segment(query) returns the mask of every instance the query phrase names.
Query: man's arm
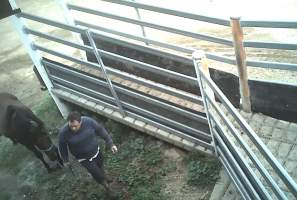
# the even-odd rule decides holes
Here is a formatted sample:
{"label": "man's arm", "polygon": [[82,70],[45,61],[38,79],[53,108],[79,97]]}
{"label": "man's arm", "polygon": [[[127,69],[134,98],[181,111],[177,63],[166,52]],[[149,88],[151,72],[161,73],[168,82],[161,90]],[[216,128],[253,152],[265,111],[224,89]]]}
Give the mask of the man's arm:
{"label": "man's arm", "polygon": [[61,128],[59,135],[59,152],[61,156],[61,157],[65,163],[69,162],[68,151],[68,146],[66,140],[66,133],[63,128],[62,130]]}
{"label": "man's arm", "polygon": [[104,139],[106,143],[113,153],[116,153],[117,152],[117,148],[113,143],[112,139],[110,135],[102,124],[100,124],[93,119],[92,118],[92,123],[95,129],[96,134],[102,138],[103,139]]}

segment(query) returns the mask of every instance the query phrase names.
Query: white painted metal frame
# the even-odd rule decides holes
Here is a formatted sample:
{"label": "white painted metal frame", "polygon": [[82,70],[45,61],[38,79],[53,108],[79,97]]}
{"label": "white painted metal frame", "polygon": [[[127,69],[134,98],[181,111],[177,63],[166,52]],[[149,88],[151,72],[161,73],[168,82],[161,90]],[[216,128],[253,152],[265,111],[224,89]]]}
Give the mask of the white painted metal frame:
{"label": "white painted metal frame", "polygon": [[[41,62],[42,58],[41,54],[33,48],[34,40],[33,38],[24,31],[26,27],[26,23],[21,19],[20,19],[15,15],[14,15],[10,17],[10,21],[17,31],[24,46],[37,69],[45,84],[48,89],[49,92],[63,117],[66,118],[68,115],[69,111],[67,107],[56,95],[51,92],[51,90],[53,87],[53,85],[49,78],[45,69]],[[9,0],[12,9],[18,9],[18,7],[15,1],[13,0]]]}

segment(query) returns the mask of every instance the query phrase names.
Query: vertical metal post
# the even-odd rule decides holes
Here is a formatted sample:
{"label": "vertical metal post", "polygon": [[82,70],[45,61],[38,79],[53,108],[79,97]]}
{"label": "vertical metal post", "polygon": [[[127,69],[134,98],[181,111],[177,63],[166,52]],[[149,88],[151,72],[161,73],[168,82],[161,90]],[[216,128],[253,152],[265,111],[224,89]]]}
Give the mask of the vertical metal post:
{"label": "vertical metal post", "polygon": [[199,85],[201,94],[203,101],[205,110],[207,117],[208,122],[212,138],[213,144],[215,151],[215,153],[218,157],[217,147],[216,149],[216,144],[213,132],[214,124],[210,118],[209,115],[210,106],[207,101],[205,96],[206,92],[213,100],[215,99],[214,94],[210,87],[206,85],[203,84],[199,69],[199,68],[203,71],[204,71],[207,76],[210,77],[208,66],[206,58],[204,51],[200,50],[199,51],[195,51],[192,55],[192,57],[195,69],[196,75],[197,80]]}
{"label": "vertical metal post", "polygon": [[[64,118],[67,118],[69,111],[68,107],[55,95],[51,92],[52,87],[53,89],[53,84],[49,78],[47,73],[41,61],[42,57],[40,53],[33,48],[34,41],[33,37],[27,34],[24,30],[26,26],[25,22],[21,19],[14,15],[10,17],[10,21],[17,31],[24,46],[30,57],[37,69],[39,74],[40,74],[42,79],[47,87],[50,94],[57,106],[60,112]],[[12,9],[18,9],[16,2],[13,0],[9,0]]]}
{"label": "vertical metal post", "polygon": [[[141,16],[138,8],[134,7],[135,10],[137,15],[138,20],[141,20]],[[146,34],[144,26],[140,25],[142,32],[143,37],[146,38],[147,37]],[[147,45],[149,45],[149,43],[147,42],[144,43]],[[132,2],[136,2],[136,0],[132,0]]]}
{"label": "vertical metal post", "polygon": [[112,83],[109,78],[99,52],[96,46],[94,39],[93,39],[91,34],[92,34],[90,30],[88,28],[85,32],[88,39],[93,49],[93,52],[97,60],[97,61],[101,67],[103,74],[108,84],[110,90],[115,100],[117,105],[118,105],[120,111],[123,116],[127,116],[126,115],[118,97],[117,94],[114,89]]}
{"label": "vertical metal post", "polygon": [[[70,10],[65,0],[57,0],[55,1],[59,4],[63,11],[64,17],[66,21],[69,25],[76,26],[75,22],[73,18]],[[77,33],[71,32],[74,38],[79,44],[84,45],[83,40],[81,36],[81,34]],[[86,54],[83,54],[80,49],[79,51],[82,59],[87,60]]]}
{"label": "vertical metal post", "polygon": [[249,92],[248,79],[246,63],[246,57],[245,50],[243,44],[243,33],[242,29],[240,25],[240,17],[231,17],[231,23],[233,38],[233,43],[235,51],[236,61],[238,70],[240,89],[241,101],[242,109],[246,112],[251,112],[250,91]]}

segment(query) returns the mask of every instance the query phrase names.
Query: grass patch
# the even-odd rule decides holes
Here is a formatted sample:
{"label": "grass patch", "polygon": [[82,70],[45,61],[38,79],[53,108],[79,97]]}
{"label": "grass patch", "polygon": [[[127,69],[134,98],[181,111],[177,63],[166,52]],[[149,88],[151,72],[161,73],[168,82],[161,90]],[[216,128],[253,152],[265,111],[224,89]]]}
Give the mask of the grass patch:
{"label": "grass patch", "polygon": [[12,174],[16,174],[20,172],[22,169],[23,161],[32,156],[29,151],[19,144],[17,145],[12,145],[14,144],[7,139],[4,139],[2,138],[0,145],[1,146],[0,151],[0,169],[6,169],[4,170]]}
{"label": "grass patch", "polygon": [[126,137],[121,137],[123,136],[117,134],[124,134],[118,131],[114,132],[116,130],[123,130],[119,126],[121,126],[120,124],[113,124],[113,127],[118,127],[110,130],[111,134],[117,139],[119,143],[119,147],[120,151],[115,155],[107,154],[107,158],[106,165],[113,177],[117,177],[117,182],[122,188],[122,194],[121,198],[125,198],[125,196],[129,196],[129,199],[141,200],[166,199],[168,198],[163,194],[161,189],[163,186],[162,178],[160,176],[160,168],[165,169],[163,166],[161,149],[156,145],[148,143],[148,138],[139,133],[135,133],[134,131],[130,130],[130,134],[126,133]]}
{"label": "grass patch", "polygon": [[208,187],[206,186],[212,185],[217,181],[219,177],[219,173],[221,166],[217,159],[212,159],[196,152],[196,153],[189,154],[191,155],[186,159],[187,161],[187,171],[188,169],[187,177],[187,181],[189,185],[203,187]]}
{"label": "grass patch", "polygon": [[61,126],[65,123],[65,121],[61,115],[53,99],[48,95],[46,95],[41,103],[37,105],[33,108],[34,113],[43,121],[47,129],[50,133],[50,134],[53,133],[57,134],[60,127]]}

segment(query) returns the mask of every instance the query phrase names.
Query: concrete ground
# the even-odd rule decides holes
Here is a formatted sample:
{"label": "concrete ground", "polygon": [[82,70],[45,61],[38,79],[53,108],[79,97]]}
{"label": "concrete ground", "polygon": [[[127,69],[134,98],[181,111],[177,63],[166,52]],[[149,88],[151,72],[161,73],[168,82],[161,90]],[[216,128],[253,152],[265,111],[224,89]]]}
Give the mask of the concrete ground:
{"label": "concrete ground", "polygon": [[[26,104],[30,107],[33,107],[36,103],[40,102],[44,93],[42,93],[40,89],[40,85],[32,70],[33,64],[22,43],[19,36],[11,22],[9,18],[5,18],[0,21],[0,33],[1,37],[0,44],[0,92],[8,92],[14,94]],[[38,15],[42,16],[47,15],[50,17],[61,18],[62,16],[62,12],[50,12],[51,10],[58,10],[55,1],[49,1],[45,6],[42,1],[17,1],[17,3],[24,11]],[[49,31],[53,29],[51,27],[47,27],[44,31]],[[39,28],[38,23],[32,26],[38,28]]]}
{"label": "concrete ground", "polygon": [[[297,124],[275,119],[261,114],[248,114],[241,112],[242,115],[261,139],[283,167],[284,167],[296,183],[297,179],[297,173],[296,169],[297,165],[297,159],[296,155],[297,151]],[[242,198],[229,177],[227,176],[227,172],[223,169],[220,174],[221,176],[220,180],[216,184],[210,200],[241,200]],[[297,199],[288,190],[280,179],[275,173],[265,160],[261,157],[259,152],[257,148],[250,141],[246,135],[241,135],[244,140],[251,148],[261,162],[268,171],[271,176],[275,179],[278,185],[284,192],[287,196],[289,200]],[[269,191],[271,191],[264,179],[256,172],[257,177],[261,177],[260,180]],[[237,146],[241,153],[243,152],[239,145]],[[277,199],[274,195],[272,199]],[[254,171],[256,171],[254,167]]]}

